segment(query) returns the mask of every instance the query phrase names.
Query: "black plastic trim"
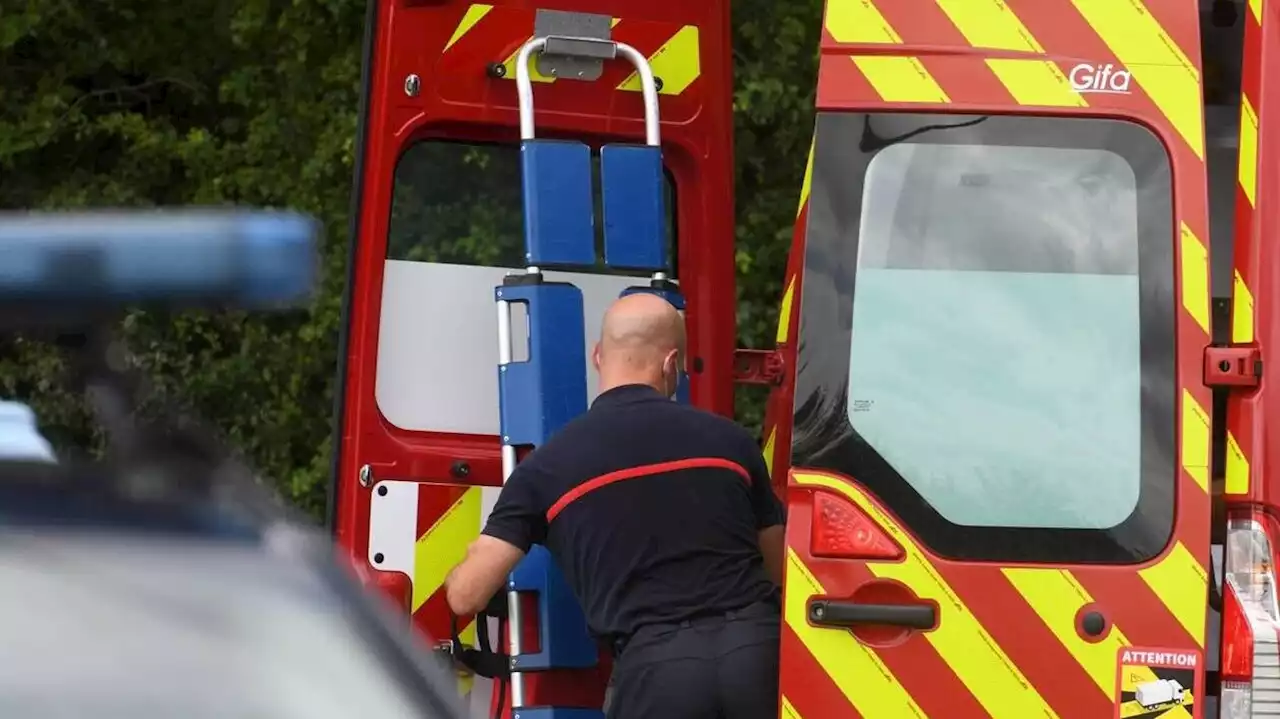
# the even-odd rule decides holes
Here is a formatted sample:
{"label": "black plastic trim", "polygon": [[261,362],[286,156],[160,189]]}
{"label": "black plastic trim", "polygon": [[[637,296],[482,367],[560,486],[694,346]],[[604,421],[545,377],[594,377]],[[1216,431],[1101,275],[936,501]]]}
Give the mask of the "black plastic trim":
{"label": "black plastic trim", "polygon": [[810,600],[808,608],[809,621],[816,626],[829,627],[850,627],[864,625],[889,625],[924,630],[937,627],[937,610],[935,606],[922,604],[868,604],[849,601],[823,600]]}

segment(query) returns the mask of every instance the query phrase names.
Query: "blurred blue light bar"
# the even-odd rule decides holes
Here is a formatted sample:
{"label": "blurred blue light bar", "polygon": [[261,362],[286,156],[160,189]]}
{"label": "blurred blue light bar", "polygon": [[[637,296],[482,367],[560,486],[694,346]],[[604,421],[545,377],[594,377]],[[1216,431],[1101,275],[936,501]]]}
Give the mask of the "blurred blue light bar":
{"label": "blurred blue light bar", "polygon": [[85,305],[85,309],[160,303],[169,306],[233,305],[249,309],[283,306],[307,300],[316,279],[319,224],[307,215],[283,211],[174,209],[164,210],[69,213],[0,213],[0,307],[19,305],[38,312],[41,305]]}

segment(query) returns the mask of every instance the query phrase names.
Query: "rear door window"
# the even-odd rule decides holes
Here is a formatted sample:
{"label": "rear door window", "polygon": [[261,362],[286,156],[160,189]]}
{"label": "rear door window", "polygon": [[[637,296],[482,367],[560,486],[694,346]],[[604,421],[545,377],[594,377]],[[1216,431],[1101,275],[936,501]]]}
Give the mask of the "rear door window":
{"label": "rear door window", "polygon": [[958,558],[1046,561],[1138,561],[1158,554],[1171,533],[1175,466],[1173,235],[1169,166],[1163,147],[1147,130],[1120,121],[845,114],[820,117],[807,242],[794,463],[837,471],[870,488],[941,554]]}

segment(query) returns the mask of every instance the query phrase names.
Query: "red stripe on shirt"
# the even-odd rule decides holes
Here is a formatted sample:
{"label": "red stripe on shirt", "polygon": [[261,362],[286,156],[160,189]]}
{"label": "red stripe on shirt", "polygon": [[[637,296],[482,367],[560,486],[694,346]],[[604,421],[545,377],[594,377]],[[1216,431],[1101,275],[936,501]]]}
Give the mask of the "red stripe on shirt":
{"label": "red stripe on shirt", "polygon": [[565,493],[546,513],[546,519],[549,524],[569,505],[591,492],[605,486],[621,481],[681,470],[700,468],[716,468],[729,470],[737,473],[750,484],[751,479],[748,471],[738,463],[722,458],[703,457],[685,459],[646,465],[620,470],[601,475],[586,481]]}

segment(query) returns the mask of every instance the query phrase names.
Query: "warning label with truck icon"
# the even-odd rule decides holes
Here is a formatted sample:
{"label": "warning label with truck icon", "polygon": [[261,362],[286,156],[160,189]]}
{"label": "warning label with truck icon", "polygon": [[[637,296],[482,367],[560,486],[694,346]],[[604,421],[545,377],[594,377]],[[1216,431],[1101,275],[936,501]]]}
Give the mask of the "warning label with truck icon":
{"label": "warning label with truck icon", "polygon": [[1117,661],[1116,719],[1190,719],[1196,716],[1194,709],[1195,698],[1200,692],[1196,685],[1199,654],[1191,651],[1124,647],[1118,651]]}

